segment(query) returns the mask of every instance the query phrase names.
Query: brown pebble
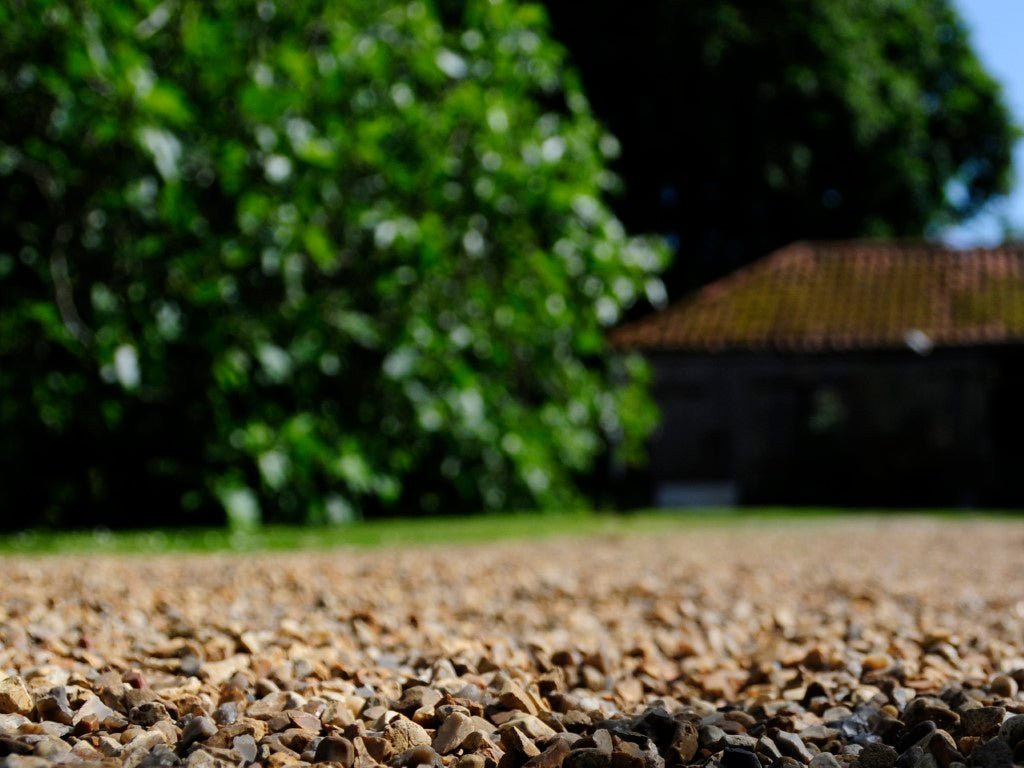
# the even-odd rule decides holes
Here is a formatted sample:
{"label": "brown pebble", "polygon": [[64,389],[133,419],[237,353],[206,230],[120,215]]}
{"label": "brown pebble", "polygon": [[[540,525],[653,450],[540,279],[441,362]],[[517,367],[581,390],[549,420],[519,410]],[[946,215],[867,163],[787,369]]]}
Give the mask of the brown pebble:
{"label": "brown pebble", "polygon": [[33,700],[20,677],[14,676],[0,680],[0,714],[14,714],[27,715],[32,711],[34,704]]}
{"label": "brown pebble", "polygon": [[316,747],[314,758],[314,762],[326,762],[337,763],[346,768],[351,768],[355,759],[355,750],[351,741],[343,737],[337,736],[329,736],[322,739]]}
{"label": "brown pebble", "polygon": [[1015,698],[1019,687],[1017,681],[1012,677],[1008,675],[998,675],[991,681],[990,688],[991,692],[1004,698],[1011,699]]}

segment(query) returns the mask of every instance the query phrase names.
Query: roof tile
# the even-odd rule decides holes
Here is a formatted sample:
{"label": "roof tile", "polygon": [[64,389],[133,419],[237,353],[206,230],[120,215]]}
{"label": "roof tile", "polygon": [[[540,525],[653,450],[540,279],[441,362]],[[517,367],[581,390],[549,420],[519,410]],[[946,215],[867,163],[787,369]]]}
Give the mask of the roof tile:
{"label": "roof tile", "polygon": [[613,344],[621,349],[713,351],[766,349],[815,352],[836,349],[878,349],[906,347],[908,332],[923,332],[934,347],[1024,343],[1024,244],[988,249],[957,250],[924,242],[796,242],[706,287],[663,310],[617,328],[610,335]]}

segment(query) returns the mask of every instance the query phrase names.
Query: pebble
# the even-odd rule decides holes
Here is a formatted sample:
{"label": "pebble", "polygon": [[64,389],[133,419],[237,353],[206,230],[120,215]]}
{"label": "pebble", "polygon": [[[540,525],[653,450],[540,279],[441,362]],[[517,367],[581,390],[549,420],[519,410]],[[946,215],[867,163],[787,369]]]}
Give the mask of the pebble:
{"label": "pebble", "polygon": [[520,686],[512,680],[506,680],[498,696],[499,702],[504,706],[509,709],[522,711],[532,715],[538,715],[538,708],[530,695]]}
{"label": "pebble", "polygon": [[244,762],[248,763],[255,762],[259,753],[258,745],[252,735],[245,734],[235,737],[232,741],[232,751]]}
{"label": "pebble", "polygon": [[760,762],[757,756],[751,751],[746,749],[731,747],[727,747],[724,751],[720,760],[720,765],[724,768],[761,768]]}
{"label": "pebble", "polygon": [[554,742],[538,755],[531,758],[524,763],[523,768],[559,768],[563,763],[570,752],[570,745],[564,740],[555,738]]}
{"label": "pebble", "polygon": [[946,729],[956,726],[959,722],[959,715],[950,709],[948,705],[940,699],[928,696],[920,696],[910,702],[903,714],[903,721],[906,726],[913,726],[928,720],[932,721],[936,727]]}
{"label": "pebble", "polygon": [[1012,676],[1006,675],[999,675],[994,678],[990,685],[990,689],[993,694],[1009,699],[1015,698],[1018,692],[1018,683]]}
{"label": "pebble", "polygon": [[422,726],[404,717],[398,717],[391,721],[385,728],[383,732],[385,738],[392,744],[394,751],[400,753],[419,746],[429,746],[432,740],[430,736]]}
{"label": "pebble", "polygon": [[772,738],[781,753],[786,756],[805,764],[809,763],[813,756],[800,737],[796,734],[782,731],[772,734]]}
{"label": "pebble", "polygon": [[567,768],[609,768],[612,764],[612,753],[598,748],[589,748],[585,747],[571,750],[564,760],[564,766]]}
{"label": "pebble", "polygon": [[512,727],[500,730],[500,741],[502,746],[507,753],[523,758],[525,760],[539,755],[540,751],[534,742],[526,736],[518,728]]}
{"label": "pebble", "polygon": [[33,700],[20,677],[14,677],[0,679],[0,714],[14,714],[27,715],[32,711],[34,704]]}
{"label": "pebble", "polygon": [[422,765],[440,767],[442,762],[437,754],[431,747],[423,746],[410,749],[395,758],[393,765],[402,768],[415,768]]}
{"label": "pebble", "polygon": [[917,744],[927,737],[936,730],[936,725],[934,721],[930,720],[925,720],[904,731],[896,745],[898,750],[902,752]]}
{"label": "pebble", "polygon": [[972,750],[970,758],[973,768],[1014,768],[1014,755],[1013,750],[1006,742],[999,738],[994,738],[977,746]]}
{"label": "pebble", "polygon": [[[355,750],[353,744],[349,739],[338,736],[329,736],[322,739],[317,746],[314,755],[314,762],[326,762],[337,763],[346,768],[351,768],[355,760]],[[401,764],[408,765],[408,761]]]}
{"label": "pebble", "polygon": [[961,722],[964,733],[969,736],[985,736],[999,729],[1006,713],[1005,708],[996,706],[984,706],[965,710],[961,715]]}
{"label": "pebble", "polygon": [[813,757],[809,764],[810,768],[842,768],[839,762],[832,753],[824,752]]}
{"label": "pebble", "polygon": [[438,730],[432,744],[433,749],[439,754],[446,755],[454,751],[460,747],[464,740],[475,728],[475,724],[469,716],[458,712],[454,712],[447,717]]}
{"label": "pebble", "polygon": [[1001,725],[998,732],[998,737],[1005,742],[1012,748],[1024,740],[1024,714],[1018,714],[1007,718]]}
{"label": "pebble", "polygon": [[73,721],[74,714],[70,707],[65,686],[56,686],[35,701],[36,712],[41,720],[54,722],[69,726]]}
{"label": "pebble", "polygon": [[188,715],[182,729],[179,745],[180,749],[186,749],[194,743],[198,741],[203,741],[217,734],[218,730],[216,723],[210,717],[204,716],[194,717]]}

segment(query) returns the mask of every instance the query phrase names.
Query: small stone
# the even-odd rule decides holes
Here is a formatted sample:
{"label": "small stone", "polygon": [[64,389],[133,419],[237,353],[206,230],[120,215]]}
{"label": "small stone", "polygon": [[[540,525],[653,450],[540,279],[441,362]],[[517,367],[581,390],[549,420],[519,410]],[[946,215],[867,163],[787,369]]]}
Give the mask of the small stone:
{"label": "small stone", "polygon": [[556,739],[550,746],[538,755],[531,758],[524,764],[523,768],[560,768],[570,751],[568,743],[561,739]]}
{"label": "small stone", "polygon": [[724,738],[722,743],[726,749],[738,749],[753,752],[757,745],[758,740],[754,737],[744,733],[740,734],[727,734]]}
{"label": "small stone", "polygon": [[469,716],[454,711],[441,725],[432,744],[433,749],[438,753],[444,755],[448,754],[459,748],[463,741],[474,729],[474,722]]}
{"label": "small stone", "polygon": [[1005,715],[1006,710],[1002,707],[994,706],[987,706],[961,711],[961,726],[965,736],[985,736],[999,729]]}
{"label": "small stone", "polygon": [[935,731],[927,740],[922,742],[921,746],[936,759],[937,764],[942,768],[950,768],[951,763],[963,761],[963,756],[957,748],[956,742],[950,734],[941,729]]}
{"label": "small stone", "polygon": [[760,762],[754,752],[746,749],[731,747],[727,747],[724,751],[720,763],[723,768],[761,768]]}
{"label": "small stone", "polygon": [[630,677],[620,681],[615,684],[614,689],[615,693],[628,704],[634,704],[642,701],[644,692],[643,683],[637,678]]}
{"label": "small stone", "polygon": [[420,746],[408,750],[395,758],[394,765],[404,768],[415,768],[421,765],[440,767],[442,763],[436,752],[430,746]]}
{"label": "small stone", "polygon": [[921,760],[925,757],[925,752],[923,748],[915,744],[900,754],[895,763],[895,768],[912,768]]}
{"label": "small stone", "polygon": [[567,768],[610,768],[612,759],[611,753],[595,748],[581,748],[571,750],[564,760],[563,765]]}
{"label": "small stone", "polygon": [[292,692],[286,691],[273,691],[249,705],[245,714],[251,718],[266,720],[275,715],[290,709],[297,709],[306,703],[302,697]]}
{"label": "small stone", "polygon": [[[360,747],[377,763],[384,763],[389,761],[393,755],[399,752],[388,740],[382,737],[376,737],[365,734],[355,739],[353,743],[356,748],[357,761],[360,753]],[[428,740],[426,744],[416,745],[419,746],[429,746],[429,736],[426,736]]]}
{"label": "small stone", "polygon": [[[48,758],[54,758],[65,753],[72,751],[72,747],[61,739],[47,736],[40,736],[33,745],[33,752],[36,756]],[[80,753],[75,754],[81,757]]]}
{"label": "small stone", "polygon": [[407,688],[393,706],[395,710],[405,713],[410,713],[420,709],[432,708],[443,698],[440,692],[427,686],[418,685]]}
{"label": "small stone", "polygon": [[235,702],[229,701],[219,705],[213,714],[214,721],[221,725],[229,725],[235,723],[239,718],[238,707]]}
{"label": "small stone", "polygon": [[806,743],[812,743],[820,746],[838,738],[840,734],[839,730],[822,725],[813,725],[801,730],[799,734],[802,740]]}
{"label": "small stone", "polygon": [[81,733],[93,732],[102,729],[110,730],[124,724],[124,719],[112,709],[104,704],[99,697],[94,696],[79,708],[73,719],[76,732]]}
{"label": "small stone", "polygon": [[902,719],[906,726],[911,727],[926,720],[932,720],[938,728],[949,730],[958,725],[960,719],[958,714],[950,709],[946,703],[940,699],[926,696],[918,696],[910,702],[903,713]]}
{"label": "small stone", "polygon": [[975,736],[962,736],[958,742],[958,747],[961,753],[968,756],[976,746],[984,741],[983,738]]}
{"label": "small stone", "polygon": [[353,744],[349,739],[338,736],[329,736],[322,739],[317,745],[314,755],[314,762],[325,762],[338,763],[347,768],[351,768],[355,759],[355,750]]}
{"label": "small stone", "polygon": [[990,688],[991,692],[1004,698],[1011,699],[1015,698],[1019,687],[1017,681],[1012,677],[1008,675],[998,675],[991,681]]}
{"label": "small stone", "polygon": [[[167,746],[167,737],[160,731],[153,730],[151,731],[142,731],[138,733],[125,743],[124,752],[129,753],[139,750],[146,752],[153,750],[157,746],[162,745]],[[128,736],[127,732],[122,736]]]}
{"label": "small stone", "polygon": [[18,731],[21,727],[30,722],[28,718],[23,715],[13,713],[11,714],[0,714],[0,733],[12,733]]}
{"label": "small stone", "polygon": [[598,669],[590,665],[583,665],[580,670],[581,686],[591,691],[598,692],[605,691],[608,686],[608,677]]}
{"label": "small stone", "polygon": [[204,716],[195,717],[189,716],[186,720],[182,729],[182,734],[179,743],[181,749],[186,749],[192,744],[198,741],[204,741],[217,734],[217,725],[210,717]]}
{"label": "small stone", "polygon": [[611,734],[607,729],[599,729],[592,734],[591,738],[594,744],[594,747],[604,752],[609,754],[613,751],[614,745]]}
{"label": "small stone", "polygon": [[538,715],[538,710],[532,699],[523,688],[511,680],[506,680],[501,689],[498,696],[499,702],[507,709],[519,710],[534,715]]}
{"label": "small stone", "polygon": [[835,757],[835,756],[827,752],[823,752],[813,757],[809,764],[810,768],[841,768],[839,761]]}
{"label": "small stone", "polygon": [[200,675],[202,668],[202,663],[200,659],[194,655],[189,654],[183,657],[180,661],[178,670],[179,674],[188,677],[196,677]]}
{"label": "small stone", "polygon": [[1018,714],[1009,718],[1001,724],[998,733],[998,738],[1013,748],[1019,743],[1024,740],[1024,714]]}
{"label": "small stone", "polygon": [[512,718],[501,725],[501,728],[512,727],[517,727],[522,731],[530,738],[536,740],[552,738],[557,732],[535,715],[522,714]]}
{"label": "small stone", "polygon": [[207,746],[219,748],[230,748],[234,738],[243,735],[251,735],[256,742],[261,742],[268,732],[267,724],[263,721],[246,718],[242,718],[235,722],[221,727],[216,735],[207,742]]}
{"label": "small stone", "polygon": [[686,720],[677,724],[670,744],[665,752],[666,763],[670,768],[674,768],[689,763],[696,753],[699,746],[699,737],[697,729],[693,722]]}
{"label": "small stone", "polygon": [[131,709],[128,713],[128,722],[145,727],[150,727],[162,720],[170,720],[171,717],[167,709],[161,702],[155,701],[151,701],[139,705]]}
{"label": "small stone", "polygon": [[500,732],[501,744],[506,752],[527,759],[540,755],[540,751],[532,740],[528,739],[518,728],[513,727],[504,729]]}
{"label": "small stone", "polygon": [[1009,745],[1000,738],[994,738],[975,747],[971,752],[970,763],[974,768],[1012,768],[1014,764],[1013,751]]}
{"label": "small stone", "polygon": [[926,738],[937,729],[934,721],[926,720],[919,723],[906,731],[896,744],[897,750],[903,753]]}
{"label": "small stone", "polygon": [[137,669],[126,672],[122,677],[122,681],[133,688],[138,689],[143,689],[148,687],[148,681],[141,671]]}
{"label": "small stone", "polygon": [[384,728],[383,735],[391,744],[396,753],[401,753],[418,746],[428,746],[432,743],[430,736],[422,726],[402,716],[396,718]]}
{"label": "small stone", "polygon": [[464,752],[477,752],[496,749],[499,749],[497,745],[487,734],[480,730],[474,730],[464,739],[461,746]]}
{"label": "small stone", "polygon": [[769,763],[773,763],[782,757],[782,754],[773,740],[766,736],[762,736],[758,741],[755,747],[756,753],[765,757]]}
{"label": "small stone", "polygon": [[34,703],[21,678],[16,676],[0,679],[0,714],[14,714],[27,715],[32,711]]}
{"label": "small stone", "polygon": [[647,763],[644,753],[636,743],[626,741],[620,743],[616,749],[611,753],[611,768],[647,768]]}
{"label": "small stone", "polygon": [[69,703],[65,686],[57,686],[38,699],[35,704],[36,711],[40,719],[68,725],[72,724],[74,715]]}
{"label": "small stone", "polygon": [[455,768],[485,768],[486,761],[483,755],[475,753],[471,753],[460,757],[459,757],[455,764]]}
{"label": "small stone", "polygon": [[180,763],[179,759],[168,747],[160,745],[154,748],[152,752],[148,755],[138,764],[137,768],[163,768],[166,766],[175,766]]}
{"label": "small stone", "polygon": [[229,768],[230,764],[224,760],[220,759],[204,749],[195,749],[187,757],[184,764],[188,768]]}
{"label": "small stone", "polygon": [[808,764],[814,755],[809,751],[801,738],[796,734],[785,731],[779,731],[772,735],[773,740],[784,756],[790,757],[804,764]]}
{"label": "small stone", "polygon": [[101,756],[95,748],[85,740],[78,740],[70,750],[65,742],[54,739],[60,745],[57,755],[68,751],[76,757],[86,762],[99,759]]}
{"label": "small stone", "polygon": [[244,762],[248,763],[255,762],[259,753],[258,746],[254,738],[250,734],[245,734],[240,736],[235,737],[232,742],[232,749]]}
{"label": "small stone", "polygon": [[712,752],[720,751],[723,747],[726,734],[722,729],[716,726],[711,725],[701,727],[699,734],[699,741],[701,746]]}
{"label": "small stone", "polygon": [[32,745],[22,742],[11,736],[0,735],[0,755],[12,756],[21,755],[27,755],[32,753],[33,749]]}
{"label": "small stone", "polygon": [[101,736],[97,741],[97,745],[100,752],[107,757],[119,757],[123,751],[121,743],[111,736]]}
{"label": "small stone", "polygon": [[859,755],[857,764],[861,768],[893,768],[899,756],[899,754],[896,749],[888,745],[876,742],[871,744],[866,745]]}
{"label": "small stone", "polygon": [[287,710],[287,715],[290,721],[295,727],[315,733],[319,734],[322,729],[323,725],[319,717],[311,713],[299,709]]}

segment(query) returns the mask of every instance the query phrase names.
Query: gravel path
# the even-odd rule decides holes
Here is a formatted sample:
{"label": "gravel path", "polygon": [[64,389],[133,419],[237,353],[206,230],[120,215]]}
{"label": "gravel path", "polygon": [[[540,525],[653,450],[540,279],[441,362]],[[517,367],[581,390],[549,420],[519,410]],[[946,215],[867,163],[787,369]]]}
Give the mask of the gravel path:
{"label": "gravel path", "polygon": [[1024,526],[1006,521],[863,520],[702,527],[654,537],[550,540],[451,548],[413,548],[278,555],[0,559],[0,765],[54,764],[188,766],[332,762],[350,768],[440,766],[463,768],[678,768],[687,764],[726,768],[1009,768],[1024,761]]}

